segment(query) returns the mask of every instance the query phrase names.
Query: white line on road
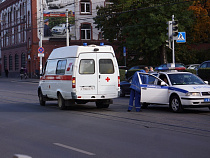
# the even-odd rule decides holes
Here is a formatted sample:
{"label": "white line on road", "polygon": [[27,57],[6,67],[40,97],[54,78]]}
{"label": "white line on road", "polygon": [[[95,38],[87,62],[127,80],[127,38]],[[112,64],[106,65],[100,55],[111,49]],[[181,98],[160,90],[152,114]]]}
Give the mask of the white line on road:
{"label": "white line on road", "polygon": [[89,152],[76,148],[62,144],[58,143],[52,143],[55,145],[66,148],[72,150],[82,153],[88,155],[92,155],[90,156],[96,155],[96,154]]}

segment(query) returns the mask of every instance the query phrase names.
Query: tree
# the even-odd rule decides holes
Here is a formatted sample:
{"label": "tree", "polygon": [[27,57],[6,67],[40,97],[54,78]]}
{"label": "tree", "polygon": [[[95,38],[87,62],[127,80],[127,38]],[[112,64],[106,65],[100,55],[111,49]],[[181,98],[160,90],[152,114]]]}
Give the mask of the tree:
{"label": "tree", "polygon": [[[186,30],[190,31],[194,21],[193,12],[187,9],[192,3],[188,1],[181,1],[178,3],[174,3],[174,1],[164,0],[125,0],[114,0],[113,5],[109,8],[104,8],[99,6],[97,16],[95,19],[95,24],[97,24],[97,28],[101,29],[103,33],[104,38],[112,42],[116,39],[121,42],[121,47],[126,46],[128,54],[128,60],[133,62],[129,62],[134,64],[135,60],[139,63],[139,59],[145,59],[141,61],[154,65],[160,64],[160,58],[153,59],[153,57],[159,57],[165,49],[164,45],[167,38],[166,32],[167,32],[166,28],[167,26],[166,22],[171,20],[171,16],[174,15],[176,20],[179,20],[179,30]],[[172,50],[166,50],[170,52]]]}

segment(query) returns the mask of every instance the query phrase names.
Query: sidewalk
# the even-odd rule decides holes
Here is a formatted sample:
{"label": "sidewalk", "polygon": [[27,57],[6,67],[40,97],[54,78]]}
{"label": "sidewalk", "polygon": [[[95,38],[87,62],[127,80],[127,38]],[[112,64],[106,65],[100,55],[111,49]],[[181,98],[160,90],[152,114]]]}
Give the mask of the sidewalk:
{"label": "sidewalk", "polygon": [[13,81],[18,82],[26,82],[39,83],[39,80],[41,79],[32,79],[34,78],[30,79],[32,78],[22,79],[22,80],[19,78],[12,78],[0,77],[0,81],[10,81],[11,83],[11,81],[15,82]]}

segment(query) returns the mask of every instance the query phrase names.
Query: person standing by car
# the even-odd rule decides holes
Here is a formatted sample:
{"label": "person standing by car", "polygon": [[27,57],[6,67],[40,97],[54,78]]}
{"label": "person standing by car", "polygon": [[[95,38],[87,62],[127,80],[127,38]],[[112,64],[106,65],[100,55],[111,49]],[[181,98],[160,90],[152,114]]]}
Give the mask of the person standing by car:
{"label": "person standing by car", "polygon": [[152,66],[149,67],[149,72],[154,72],[154,70]]}
{"label": "person standing by car", "polygon": [[[131,111],[133,107],[133,102],[135,98],[135,104],[136,112],[140,112],[141,110],[140,96],[141,90],[138,76],[138,72],[148,73],[149,71],[148,67],[145,67],[144,70],[137,71],[133,76],[130,88],[131,89],[130,94],[129,106],[127,111],[129,112]],[[143,84],[147,84],[148,82],[148,76],[140,74],[141,79]]]}

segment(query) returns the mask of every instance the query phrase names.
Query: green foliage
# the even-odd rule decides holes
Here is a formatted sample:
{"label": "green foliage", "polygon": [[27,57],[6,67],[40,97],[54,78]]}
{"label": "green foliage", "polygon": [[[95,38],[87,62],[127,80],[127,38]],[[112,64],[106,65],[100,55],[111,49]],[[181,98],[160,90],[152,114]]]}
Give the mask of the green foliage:
{"label": "green foliage", "polygon": [[[140,64],[153,65],[160,65],[160,52],[163,45],[165,45],[165,40],[168,38],[166,34],[167,30],[166,31],[167,26],[166,22],[171,20],[171,16],[174,15],[176,20],[179,20],[179,31],[186,31],[188,35],[192,34],[191,27],[194,21],[193,12],[188,10],[188,8],[193,2],[187,1],[180,3],[175,3],[174,1],[162,0],[157,1],[151,0],[115,0],[110,8],[99,7],[95,21],[96,27],[102,30],[104,38],[112,42],[116,39],[120,42],[121,48],[126,45],[127,51],[127,59],[132,65],[137,62],[141,59],[148,63],[142,63]],[[170,55],[172,50],[167,50]]]}
{"label": "green foliage", "polygon": [[125,70],[123,69],[119,69],[120,77],[120,81],[124,81],[125,79]]}

